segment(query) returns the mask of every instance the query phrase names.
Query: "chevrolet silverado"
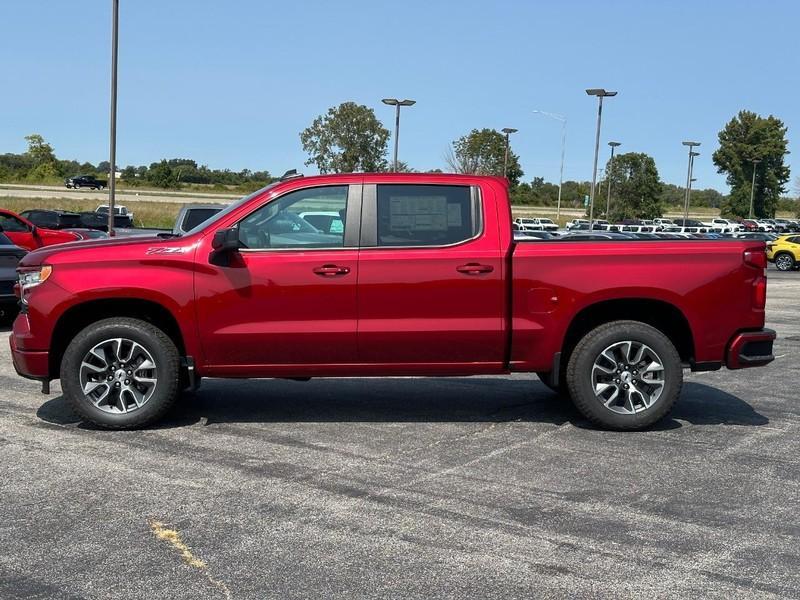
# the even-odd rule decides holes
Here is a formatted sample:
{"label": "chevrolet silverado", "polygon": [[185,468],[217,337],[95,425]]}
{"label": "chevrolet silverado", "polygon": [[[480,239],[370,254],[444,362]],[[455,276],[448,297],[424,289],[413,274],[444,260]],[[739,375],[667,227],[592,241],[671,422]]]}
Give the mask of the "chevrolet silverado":
{"label": "chevrolet silverado", "polygon": [[[245,197],[181,236],[88,241],[40,249],[25,256],[19,270],[21,313],[15,321],[10,341],[15,369],[24,377],[40,380],[46,393],[52,380],[60,377],[63,393],[82,418],[108,428],[140,427],[162,417],[183,389],[198,387],[201,378],[290,378],[370,376],[455,376],[535,372],[548,387],[568,395],[589,420],[608,429],[642,429],[665,416],[679,397],[685,368],[697,371],[761,366],[771,362],[774,332],[765,328],[766,259],[764,242],[749,240],[578,239],[514,240],[507,184],[502,178],[438,174],[346,174],[285,179]],[[321,230],[302,214],[339,214],[343,228]]]}

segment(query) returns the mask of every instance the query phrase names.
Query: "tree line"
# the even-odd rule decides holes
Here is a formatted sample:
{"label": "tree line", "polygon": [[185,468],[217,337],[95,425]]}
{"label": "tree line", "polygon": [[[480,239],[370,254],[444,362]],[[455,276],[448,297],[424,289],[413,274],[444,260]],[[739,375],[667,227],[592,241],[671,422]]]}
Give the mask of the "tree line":
{"label": "tree line", "polygon": [[[252,171],[245,169],[237,172],[226,169],[212,169],[191,159],[174,158],[160,160],[149,165],[127,166],[121,169],[121,180],[131,187],[150,187],[173,189],[192,184],[231,187],[251,192],[275,180],[268,171]],[[108,161],[102,161],[97,164],[60,159],[56,157],[53,147],[39,134],[32,134],[25,137],[28,144],[28,151],[20,154],[8,153],[0,155],[0,182],[54,184],[61,183],[64,178],[77,175],[93,175],[102,179],[110,176],[110,165]]]}

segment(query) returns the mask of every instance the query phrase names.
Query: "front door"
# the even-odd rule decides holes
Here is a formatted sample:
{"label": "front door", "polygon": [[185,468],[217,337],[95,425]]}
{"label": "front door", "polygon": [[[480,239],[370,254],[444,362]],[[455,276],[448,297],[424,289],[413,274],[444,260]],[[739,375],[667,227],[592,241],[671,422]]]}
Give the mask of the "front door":
{"label": "front door", "polygon": [[391,365],[412,372],[459,370],[469,364],[469,372],[492,371],[502,367],[505,349],[504,312],[505,308],[504,261],[499,246],[497,217],[494,211],[484,211],[479,188],[466,185],[379,184],[365,186],[362,222],[362,245],[359,262],[359,358],[362,363]]}
{"label": "front door", "polygon": [[[294,365],[299,376],[310,367],[356,362],[358,250],[357,246],[360,214],[361,184],[301,188],[273,199],[253,211],[238,223],[241,249],[231,254],[226,265],[213,260],[197,269],[196,287],[199,327],[206,363],[217,373],[269,375],[271,366],[284,375]],[[345,227],[321,231],[302,215],[331,212],[341,217]]]}

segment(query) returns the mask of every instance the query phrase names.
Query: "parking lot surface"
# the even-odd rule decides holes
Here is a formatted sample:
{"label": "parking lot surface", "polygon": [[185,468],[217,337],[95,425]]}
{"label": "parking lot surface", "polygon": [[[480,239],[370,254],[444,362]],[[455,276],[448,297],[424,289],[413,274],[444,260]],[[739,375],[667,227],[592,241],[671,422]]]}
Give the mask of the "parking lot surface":
{"label": "parking lot surface", "polygon": [[681,597],[685,598],[796,597],[800,588],[800,409],[797,404],[800,375],[800,274],[770,271],[768,325],[778,330],[775,362],[765,369],[688,374],[682,397],[668,420],[643,433],[615,433],[596,430],[531,375],[443,379],[206,381],[195,397],[187,397],[168,420],[154,429],[109,433],[83,425],[71,414],[56,384],[52,396],[41,396],[38,384],[14,376],[6,343],[0,345],[0,591],[1,598],[378,598]]}

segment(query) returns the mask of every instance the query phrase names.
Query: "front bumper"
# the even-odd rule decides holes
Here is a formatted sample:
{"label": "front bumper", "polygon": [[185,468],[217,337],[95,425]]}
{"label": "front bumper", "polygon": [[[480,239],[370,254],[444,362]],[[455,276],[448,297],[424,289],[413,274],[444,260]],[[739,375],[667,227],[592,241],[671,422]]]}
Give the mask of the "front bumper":
{"label": "front bumper", "polygon": [[726,365],[728,369],[737,369],[764,366],[774,360],[773,349],[773,343],[776,338],[776,331],[769,329],[763,329],[758,331],[742,332],[735,335],[728,347],[726,358]]}
{"label": "front bumper", "polygon": [[46,351],[31,351],[21,350],[17,345],[13,332],[9,339],[13,365],[17,373],[21,376],[29,379],[40,380],[50,380],[49,365],[49,353]]}

